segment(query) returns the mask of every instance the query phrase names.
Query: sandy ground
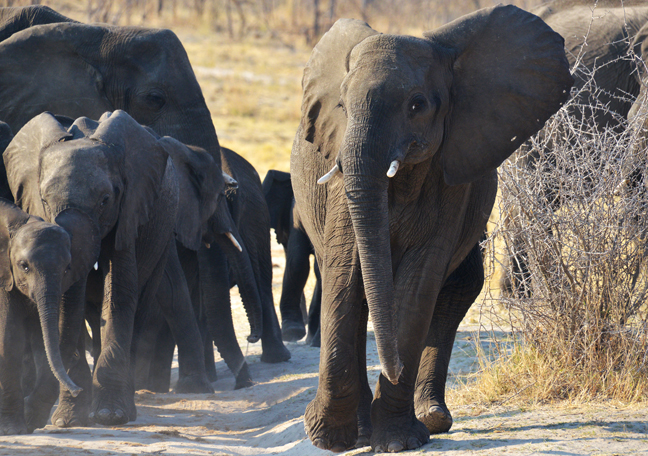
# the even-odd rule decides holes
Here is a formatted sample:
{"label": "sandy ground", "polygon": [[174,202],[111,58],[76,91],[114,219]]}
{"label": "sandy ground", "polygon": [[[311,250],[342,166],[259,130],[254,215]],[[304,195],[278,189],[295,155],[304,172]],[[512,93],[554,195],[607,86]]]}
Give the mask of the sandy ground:
{"label": "sandy ground", "polygon": [[[238,336],[256,384],[250,388],[234,391],[234,378],[217,354],[218,381],[214,385],[216,392],[212,395],[155,394],[145,391],[137,391],[138,420],[125,426],[76,428],[62,430],[49,425],[31,435],[0,437],[0,455],[137,455],[141,454],[182,455],[257,455],[280,454],[298,456],[332,454],[314,447],[306,437],[303,424],[303,414],[306,406],[316,393],[319,351],[301,342],[287,344],[292,354],[290,362],[272,365],[260,362],[260,343],[247,346],[244,341],[248,331],[238,297],[234,297]],[[467,406],[455,407],[450,404],[456,422],[450,433],[431,438],[430,443],[411,453],[452,455],[467,454],[516,454],[593,455],[648,454],[648,405],[628,408],[606,404],[590,405],[582,407],[553,409],[549,407],[530,410],[502,407],[487,409]],[[473,327],[463,326],[457,337],[451,365],[451,386],[458,376],[478,369],[474,341],[478,336]],[[373,334],[369,333],[368,360],[371,383],[375,383],[379,370]],[[275,294],[278,301],[284,253],[276,245],[273,252],[275,263]],[[345,453],[351,455],[373,454],[369,447]],[[488,349],[488,340],[483,336],[481,345]]]}

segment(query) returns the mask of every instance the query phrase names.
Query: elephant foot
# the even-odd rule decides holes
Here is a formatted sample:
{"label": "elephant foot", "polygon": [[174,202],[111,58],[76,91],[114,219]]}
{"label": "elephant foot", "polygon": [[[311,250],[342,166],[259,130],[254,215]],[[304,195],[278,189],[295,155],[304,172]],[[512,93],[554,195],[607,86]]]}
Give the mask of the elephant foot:
{"label": "elephant foot", "polygon": [[59,403],[55,411],[52,416],[51,421],[53,425],[60,428],[79,427],[87,426],[91,399],[89,394],[85,390],[76,398],[72,397],[67,391],[62,391],[59,399]]}
{"label": "elephant foot", "polygon": [[282,323],[282,329],[281,327],[283,341],[290,342],[295,342],[301,340],[306,334],[305,326],[303,322],[297,322],[290,320],[284,320]]}
{"label": "elephant foot", "polygon": [[372,420],[374,427],[370,440],[372,449],[377,453],[382,452],[398,452],[406,450],[412,450],[420,447],[429,441],[429,431],[423,423],[414,417],[411,412],[403,416],[393,416],[374,401],[372,405]]}
{"label": "elephant foot", "polygon": [[12,414],[2,414],[0,417],[0,435],[21,435],[31,433],[28,429],[25,419],[24,414],[21,409],[20,413]]}
{"label": "elephant foot", "polygon": [[244,363],[236,377],[236,382],[234,390],[236,390],[252,386],[254,384],[251,378],[248,367],[247,363]]}
{"label": "elephant foot", "polygon": [[313,445],[321,449],[331,451],[337,453],[343,452],[354,447],[358,439],[358,430],[356,417],[353,413],[336,417],[325,416],[316,398],[308,405],[305,413],[304,422],[305,430]]}
{"label": "elephant foot", "polygon": [[28,433],[32,433],[36,429],[45,427],[47,424],[53,404],[44,402],[36,398],[32,394],[24,399],[24,415]]}
{"label": "elephant foot", "polygon": [[116,401],[112,400],[104,399],[100,397],[94,402],[98,405],[93,405],[93,410],[89,415],[89,420],[94,423],[107,426],[112,426],[125,424],[130,421],[135,421],[137,414],[133,396],[125,401],[122,399]]}
{"label": "elephant foot", "polygon": [[314,334],[309,333],[307,339],[306,338],[306,343],[313,347],[317,347],[317,348],[321,347],[321,334],[319,328],[317,330]]}
{"label": "elephant foot", "polygon": [[417,415],[417,417],[427,428],[430,434],[434,434],[445,433],[449,431],[453,423],[452,417],[449,411],[445,405],[433,405],[424,413]]}
{"label": "elephant foot", "polygon": [[261,361],[267,363],[277,363],[281,362],[288,361],[291,357],[290,351],[285,347],[281,341],[276,341],[278,342],[263,344],[262,342],[262,352]]}
{"label": "elephant foot", "polygon": [[212,394],[214,391],[210,383],[205,375],[193,375],[189,376],[184,376],[180,377],[175,387],[174,392],[178,394]]}

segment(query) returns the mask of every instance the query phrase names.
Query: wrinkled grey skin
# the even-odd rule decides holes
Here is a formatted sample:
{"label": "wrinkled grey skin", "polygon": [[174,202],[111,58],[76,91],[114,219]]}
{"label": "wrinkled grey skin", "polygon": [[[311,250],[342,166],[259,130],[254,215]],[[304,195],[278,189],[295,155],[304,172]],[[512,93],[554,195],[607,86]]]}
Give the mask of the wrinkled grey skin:
{"label": "wrinkled grey skin", "polygon": [[[255,282],[247,285],[241,283],[240,278],[235,269],[231,275],[230,286],[237,284],[240,292],[248,293],[257,293],[261,302],[263,321],[262,350],[261,361],[271,363],[287,361],[291,356],[290,351],[283,344],[279,322],[276,314],[272,292],[272,265],[270,241],[270,216],[263,193],[262,184],[258,174],[252,165],[239,155],[227,148],[221,148],[221,161],[223,171],[233,177],[239,184],[237,189],[229,189],[225,194],[231,215],[241,240],[244,252],[248,252]],[[240,350],[234,339],[231,349]],[[231,243],[223,244],[231,249]]]}
{"label": "wrinkled grey skin", "polygon": [[[294,196],[289,173],[276,170],[269,170],[263,182],[264,195],[270,212],[271,220],[271,228],[275,230],[277,241],[283,246],[286,259],[280,303],[282,336],[284,341],[297,341],[302,339],[306,334],[304,323],[306,312],[304,289],[309,275],[310,267],[309,256],[315,254],[312,245],[302,225],[298,214],[294,209]],[[320,347],[319,321],[321,300],[321,279],[316,260],[314,266],[316,277],[316,284],[306,318],[308,326],[308,334],[306,342],[315,347]]]}
{"label": "wrinkled grey skin", "polygon": [[[497,179],[495,168],[550,117],[567,98],[573,82],[565,56],[563,39],[537,17],[514,6],[499,6],[474,12],[420,38],[379,34],[361,21],[339,20],[317,45],[304,71],[302,113],[291,156],[291,176],[297,209],[315,250],[322,277],[321,349],[318,392],[305,412],[305,428],[314,445],[337,452],[368,443],[377,451],[397,451],[416,448],[427,442],[429,434],[448,430],[452,421],[444,401],[445,379],[456,328],[482,287],[483,267],[477,242],[483,232],[496,195]],[[371,314],[382,371],[372,400],[366,374],[365,342],[367,316]],[[341,173],[320,186],[317,181],[337,164]],[[387,173],[394,160],[401,166],[391,179]]]}
{"label": "wrinkled grey skin", "polygon": [[[233,268],[246,269],[237,275],[255,281],[247,252],[239,252],[225,233],[230,233],[241,244],[241,240],[229,210],[225,194],[230,189],[235,189],[237,184],[234,180],[227,185],[220,169],[206,151],[193,147],[187,147],[176,141],[176,147],[169,148],[178,175],[180,194],[180,201],[176,228],[179,259],[186,277],[194,309],[205,344],[205,361],[208,372],[214,374],[213,341],[236,376],[236,389],[252,385],[249,371],[235,338],[229,300],[229,274],[226,268],[227,263],[223,251],[227,251]],[[153,330],[143,340],[139,347],[143,354],[138,357],[138,366],[136,380],[141,386],[153,391],[168,392],[171,362],[174,344],[167,340],[171,335],[163,325],[150,322]],[[212,249],[220,251],[216,254],[221,258],[216,262],[223,270],[218,276],[217,296],[213,296],[207,292],[201,293],[200,271],[198,261],[198,252],[202,249]],[[258,296],[251,299],[248,292],[243,291],[243,302],[250,321],[251,333],[248,339],[255,343],[263,333],[262,310]],[[173,289],[161,286],[158,292],[158,300],[170,299],[173,303]],[[176,392],[183,392],[182,383],[187,379],[181,362]],[[240,356],[227,349],[228,340],[226,336],[231,334]],[[209,239],[209,243],[202,240]]]}
{"label": "wrinkled grey skin", "polygon": [[[570,67],[574,67],[577,61],[590,72],[594,72],[594,81],[601,92],[594,96],[588,91],[581,93],[579,100],[582,104],[594,105],[593,99],[598,98],[599,103],[608,108],[583,111],[586,117],[594,116],[597,125],[601,128],[606,126],[619,128],[619,121],[625,118],[639,92],[640,87],[636,77],[637,63],[635,56],[641,55],[639,47],[633,45],[633,39],[639,30],[648,20],[648,5],[642,0],[629,1],[603,0],[597,1],[595,9],[593,1],[583,0],[558,0],[541,5],[531,11],[540,17],[555,31],[565,38],[565,48]],[[582,89],[590,76],[581,69],[574,69],[575,89]]]}
{"label": "wrinkled grey skin", "polygon": [[[51,113],[44,113],[34,118],[18,132],[3,155],[9,183],[17,205],[27,212],[68,229],[77,229],[82,221],[89,227],[74,234],[83,246],[82,252],[99,252],[98,266],[101,273],[102,317],[105,323],[101,330],[102,350],[96,363],[92,380],[92,405],[61,391],[59,406],[51,421],[59,427],[85,423],[86,416],[101,424],[122,424],[136,418],[130,366],[131,340],[137,311],[150,309],[167,260],[176,262],[174,232],[178,199],[177,177],[164,143],[153,136],[122,110],[107,114],[98,122],[83,118],[76,119],[71,126],[63,125]],[[63,300],[85,304],[85,287],[80,287],[84,293],[65,293]],[[89,375],[86,364],[72,379]],[[83,341],[81,326],[75,340]],[[60,325],[65,325],[68,316],[63,314]],[[80,255],[72,254],[73,267]],[[185,280],[180,273],[170,279]],[[196,349],[201,350],[200,341],[197,337]],[[185,317],[194,320],[190,313]]]}
{"label": "wrinkled grey skin", "polygon": [[[0,329],[0,435],[31,433],[48,419],[58,391],[59,380],[64,388],[78,395],[83,390],[71,380],[66,371],[71,365],[76,347],[75,335],[83,321],[83,305],[73,307],[69,301],[61,302],[63,293],[85,276],[95,258],[85,258],[86,264],[72,268],[72,253],[81,246],[71,244],[72,234],[57,225],[45,222],[40,218],[31,216],[6,200],[0,198]],[[24,391],[21,384],[24,356],[29,345],[37,365],[38,381],[32,391]],[[63,314],[68,324],[62,325],[59,333],[59,318]],[[53,384],[54,395],[47,391]],[[89,383],[82,388],[90,388]]]}

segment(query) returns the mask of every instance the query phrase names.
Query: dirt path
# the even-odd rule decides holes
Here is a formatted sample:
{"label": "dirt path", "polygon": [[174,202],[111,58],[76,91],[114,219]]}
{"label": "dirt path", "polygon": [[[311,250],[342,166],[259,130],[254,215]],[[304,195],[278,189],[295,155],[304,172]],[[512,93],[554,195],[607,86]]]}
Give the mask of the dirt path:
{"label": "dirt path", "polygon": [[[303,414],[306,406],[316,393],[319,350],[300,343],[287,344],[293,356],[290,362],[272,365],[260,363],[260,343],[247,347],[243,341],[248,332],[242,310],[237,306],[235,314],[238,334],[256,384],[249,388],[233,392],[234,378],[220,359],[217,364],[219,379],[214,385],[216,393],[212,395],[155,394],[144,391],[137,392],[138,420],[125,426],[82,428],[60,430],[50,425],[37,431],[33,435],[0,437],[0,455],[50,455],[54,456],[159,454],[164,455],[261,455],[278,454],[300,456],[331,454],[314,447],[306,437],[303,425]],[[454,455],[463,454],[490,455],[506,453],[513,454],[605,455],[620,454],[648,454],[648,404],[642,407],[620,408],[610,405],[595,405],[579,408],[541,408],[530,411],[501,408],[486,410],[467,407],[451,407],[455,416],[455,424],[450,433],[433,437],[427,445],[412,453]],[[476,334],[464,327],[457,337],[450,371],[453,376],[477,369],[473,340]],[[379,371],[375,343],[371,332],[368,343],[368,364],[370,368],[370,382],[374,385]],[[275,248],[275,282],[279,288],[283,263],[282,252]],[[373,454],[368,447],[345,453],[351,455]],[[277,301],[280,290],[275,288]]]}

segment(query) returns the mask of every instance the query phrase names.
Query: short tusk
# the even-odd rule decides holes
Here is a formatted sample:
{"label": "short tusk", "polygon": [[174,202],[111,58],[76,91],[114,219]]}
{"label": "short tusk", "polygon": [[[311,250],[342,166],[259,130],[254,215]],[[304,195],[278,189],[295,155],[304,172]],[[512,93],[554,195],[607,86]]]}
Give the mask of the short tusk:
{"label": "short tusk", "polygon": [[97,261],[94,265],[94,270],[98,270],[98,263]]}
{"label": "short tusk", "polygon": [[399,168],[400,162],[397,160],[393,160],[387,172],[387,177],[391,178],[395,176]]}
{"label": "short tusk", "polygon": [[228,174],[226,172],[222,171],[222,174],[225,181],[226,185],[234,188],[238,188],[238,182],[232,177]]}
{"label": "short tusk", "polygon": [[227,232],[226,235],[234,245],[239,251],[240,252],[242,252],[242,248],[238,241],[236,239],[231,232]]}
{"label": "short tusk", "polygon": [[340,170],[337,164],[332,168],[332,169],[318,180],[317,183],[321,185],[326,183],[338,174],[340,173]]}
{"label": "short tusk", "polygon": [[208,243],[205,242],[204,244],[207,249],[210,249],[211,245],[212,244]]}

